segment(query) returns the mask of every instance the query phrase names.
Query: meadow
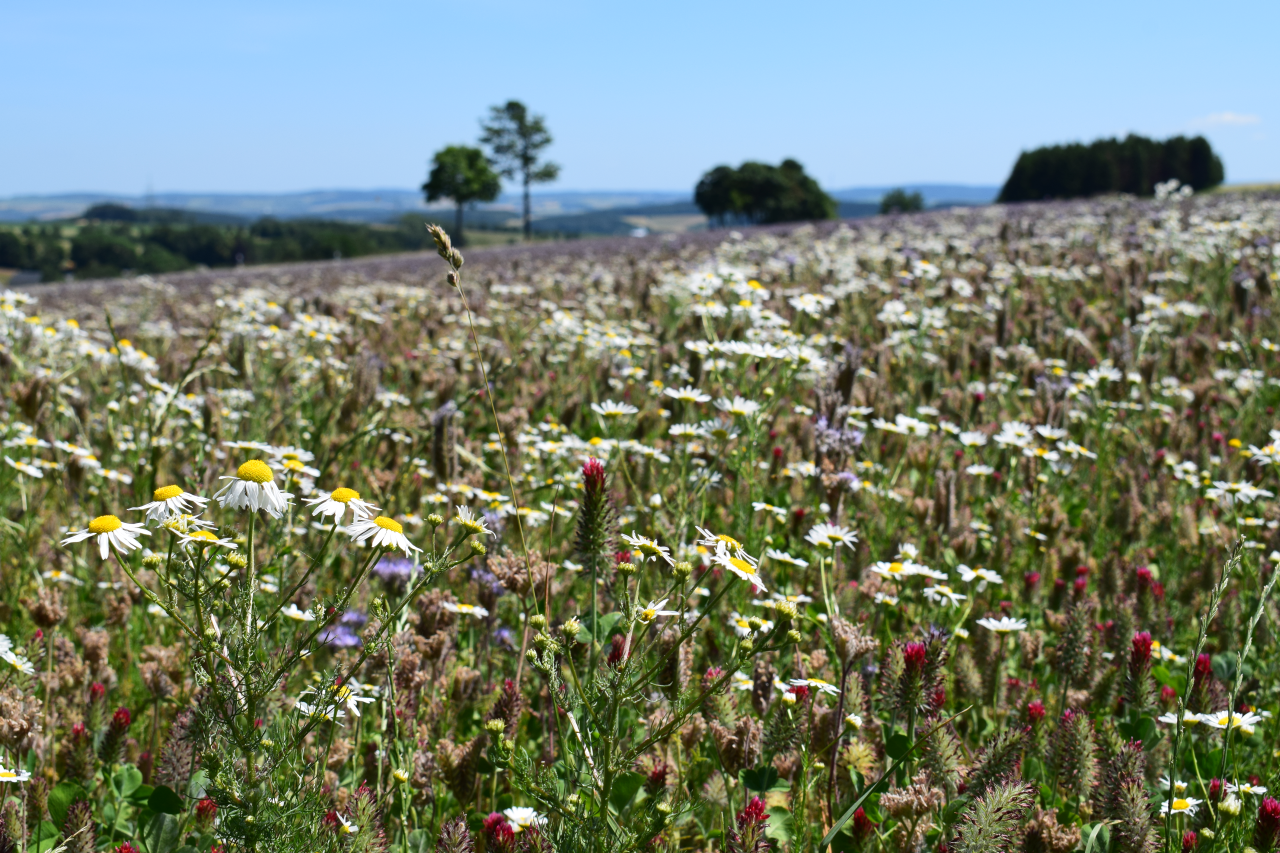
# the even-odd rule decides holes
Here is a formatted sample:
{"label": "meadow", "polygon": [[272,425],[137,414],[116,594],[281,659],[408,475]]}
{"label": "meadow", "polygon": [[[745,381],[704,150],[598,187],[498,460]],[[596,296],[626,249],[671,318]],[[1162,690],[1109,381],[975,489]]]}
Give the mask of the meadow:
{"label": "meadow", "polygon": [[0,291],[0,852],[383,851],[858,851],[862,853],[1272,853],[1280,840],[1276,567],[1280,562],[1278,483],[1280,197],[1163,193],[1157,198],[1004,206],[663,238],[479,250],[466,258],[436,229],[437,254]]}

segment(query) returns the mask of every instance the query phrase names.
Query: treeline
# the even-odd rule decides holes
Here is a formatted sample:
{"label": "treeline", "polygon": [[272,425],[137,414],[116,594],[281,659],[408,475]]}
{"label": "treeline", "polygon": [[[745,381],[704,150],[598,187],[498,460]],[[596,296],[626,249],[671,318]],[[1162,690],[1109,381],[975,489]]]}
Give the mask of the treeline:
{"label": "treeline", "polygon": [[1161,142],[1132,134],[1123,139],[1100,139],[1088,145],[1079,143],[1041,147],[1020,155],[998,198],[999,202],[1078,198],[1110,193],[1125,193],[1141,196],[1154,196],[1156,185],[1173,179],[1198,191],[1218,185],[1224,180],[1224,165],[1204,137],[1176,136]]}
{"label": "treeline", "polygon": [[790,158],[777,166],[748,160],[737,169],[723,164],[704,174],[695,189],[694,202],[712,222],[721,226],[732,223],[757,224],[829,219],[836,217],[837,203],[821,189],[816,180],[806,174],[801,164]]}
{"label": "treeline", "polygon": [[68,273],[77,278],[113,277],[124,273],[166,273],[196,268],[328,259],[428,249],[424,216],[406,215],[394,224],[374,225],[322,220],[279,220],[264,218],[247,225],[223,225],[140,221],[121,216],[90,220],[85,224],[33,224],[0,229],[0,268],[38,270],[43,281],[62,280]]}

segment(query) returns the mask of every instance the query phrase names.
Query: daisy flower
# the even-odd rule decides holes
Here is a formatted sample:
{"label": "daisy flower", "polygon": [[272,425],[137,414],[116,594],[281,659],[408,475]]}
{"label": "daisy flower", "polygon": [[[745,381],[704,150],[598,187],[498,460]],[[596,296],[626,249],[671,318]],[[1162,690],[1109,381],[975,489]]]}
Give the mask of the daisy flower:
{"label": "daisy flower", "polygon": [[941,584],[924,588],[923,593],[930,600],[939,603],[945,603],[949,606],[954,606],[968,597],[965,595],[956,593],[947,585]]}
{"label": "daisy flower", "polygon": [[1184,813],[1194,815],[1198,807],[1203,801],[1193,798],[1177,798],[1172,801],[1172,805],[1167,799],[1161,803],[1161,809],[1160,813],[1163,815]]}
{"label": "daisy flower", "polygon": [[24,461],[16,461],[5,455],[5,462],[21,474],[33,478],[42,479],[44,475],[40,469]]}
{"label": "daisy flower", "polygon": [[514,832],[519,833],[525,829],[540,826],[546,823],[546,818],[538,813],[534,809],[526,807],[508,807],[503,813],[510,823]]}
{"label": "daisy flower", "polygon": [[354,519],[369,518],[381,509],[362,499],[357,491],[347,488],[338,488],[328,495],[305,499],[304,503],[315,507],[312,512],[313,516],[332,516],[335,524],[340,524],[346,511],[349,507]]}
{"label": "daisy flower", "polygon": [[[1204,715],[1192,712],[1184,712],[1183,717],[1183,723],[1184,727],[1189,727],[1204,722]],[[1167,712],[1157,718],[1159,722],[1170,725],[1176,725],[1178,721],[1176,712]]]}
{"label": "daisy flower", "polygon": [[744,551],[738,550],[736,555],[730,554],[729,548],[725,543],[721,542],[712,558],[712,562],[731,572],[744,580],[751,582],[756,593],[768,592],[758,575],[756,562],[748,555]]}
{"label": "daisy flower", "polygon": [[203,547],[212,546],[222,547],[234,550],[239,548],[231,538],[220,538],[215,534],[207,530],[198,529],[190,533],[178,533],[179,537],[184,544],[192,544]]}
{"label": "daisy flower", "polygon": [[669,548],[659,545],[656,540],[637,534],[633,531],[630,535],[622,534],[621,538],[629,545],[632,552],[640,554],[642,559],[653,560],[660,558],[666,561],[670,565],[674,565],[674,560],[670,555]]}
{"label": "daisy flower", "polygon": [[1237,793],[1259,796],[1265,795],[1268,790],[1266,786],[1254,785],[1247,783],[1236,784],[1228,783],[1226,786],[1227,791],[1231,793]]}
{"label": "daisy flower", "polygon": [[31,777],[28,771],[17,769],[11,770],[6,768],[0,767],[0,783],[21,783],[29,780]]}
{"label": "daisy flower", "polygon": [[639,412],[638,408],[630,404],[623,402],[616,402],[611,400],[607,400],[602,403],[591,403],[591,409],[601,417],[611,419],[626,415],[632,415]]}
{"label": "daisy flower", "polygon": [[154,490],[152,501],[137,507],[130,508],[131,511],[146,511],[147,520],[162,520],[175,515],[202,512],[207,504],[209,499],[185,492],[179,485],[169,485]]}
{"label": "daisy flower", "polygon": [[10,648],[7,648],[0,652],[0,659],[25,675],[33,675],[35,671],[34,667],[26,657],[19,655]]}
{"label": "daisy flower", "polygon": [[287,459],[279,463],[286,473],[286,477],[300,478],[307,477],[314,479],[320,476],[320,472],[316,469],[307,465],[298,459]]}
{"label": "daisy flower", "polygon": [[764,620],[757,617],[746,617],[734,610],[730,616],[729,625],[734,629],[736,636],[744,638],[749,637],[758,632],[767,633],[773,629],[774,623],[769,620]]}
{"label": "daisy flower", "polygon": [[984,592],[988,584],[1003,585],[1003,579],[1001,575],[993,571],[984,568],[972,569],[961,563],[957,568],[962,580],[967,583],[971,583],[977,579],[978,583],[977,592]]}
{"label": "daisy flower", "polygon": [[462,615],[467,615],[479,618],[484,618],[489,616],[489,611],[483,606],[445,601],[440,604],[447,611]]}
{"label": "daisy flower", "polygon": [[301,622],[307,622],[314,621],[316,617],[308,611],[304,611],[298,608],[293,602],[281,609],[281,615],[293,620]]}
{"label": "daisy flower", "polygon": [[373,519],[358,519],[346,528],[353,541],[360,543],[371,540],[374,547],[403,551],[406,556],[411,556],[410,551],[421,551],[421,548],[414,545],[404,536],[403,527],[399,522],[384,516],[378,516]]}
{"label": "daisy flower", "polygon": [[84,582],[67,572],[56,569],[51,569],[42,573],[42,577],[47,580],[51,580],[60,583],[74,585],[84,585]]}
{"label": "daisy flower", "polygon": [[768,559],[774,560],[801,568],[807,568],[809,562],[792,556],[788,553],[774,548],[770,548],[766,550],[765,555]]}
{"label": "daisy flower", "polygon": [[140,547],[137,536],[151,534],[143,525],[123,522],[114,515],[105,515],[93,519],[86,529],[74,532],[61,542],[62,546],[83,541],[96,536],[101,560],[107,558],[110,547],[114,547],[118,552],[126,554]]}
{"label": "daisy flower", "polygon": [[485,519],[476,516],[469,507],[455,505],[456,514],[454,518],[454,523],[465,529],[469,534],[478,535],[486,535],[496,538],[496,533],[486,527]]}
{"label": "daisy flower", "polygon": [[700,391],[692,386],[685,386],[681,388],[667,388],[663,393],[667,396],[680,401],[696,403],[704,403],[711,400],[710,396]]}
{"label": "daisy flower", "polygon": [[1229,712],[1225,710],[1219,712],[1201,715],[1201,721],[1214,728],[1225,729],[1229,725],[1233,728],[1238,728],[1246,736],[1251,736],[1254,731],[1254,726],[1263,719],[1260,715],[1250,712],[1243,714]]}
{"label": "daisy flower", "polygon": [[981,618],[977,620],[977,624],[990,630],[997,633],[1004,633],[1019,632],[1027,629],[1027,621],[1006,616],[999,619],[989,618]]}
{"label": "daisy flower", "polygon": [[732,400],[725,398],[717,399],[715,404],[718,409],[732,415],[744,417],[753,417],[761,408],[761,404],[736,395]]}
{"label": "daisy flower", "polygon": [[831,695],[838,695],[840,691],[839,687],[822,679],[814,678],[798,678],[793,679],[789,682],[791,686],[804,686],[817,691]]}
{"label": "daisy flower", "polygon": [[282,492],[274,482],[274,472],[267,464],[259,460],[249,460],[237,468],[236,476],[226,476],[219,478],[231,481],[213,497],[225,508],[247,509],[253,512],[263,508],[274,518],[279,519],[289,504],[289,499],[293,497],[292,493]]}
{"label": "daisy flower", "polygon": [[845,721],[855,730],[860,730],[863,725],[863,718],[857,714],[850,714],[845,717]]}
{"label": "daisy flower", "polygon": [[650,601],[649,604],[638,612],[638,619],[644,624],[649,624],[656,618],[660,616],[678,616],[680,612],[676,611],[663,609],[670,599],[665,598],[659,601]]}
{"label": "daisy flower", "polygon": [[[1181,795],[1185,793],[1188,787],[1186,782],[1182,780],[1175,780],[1173,783],[1173,793],[1176,795]],[[1170,778],[1166,775],[1159,778],[1159,787],[1163,790],[1169,790],[1170,786]]]}
{"label": "daisy flower", "polygon": [[339,829],[339,834],[349,835],[353,835],[359,832],[359,826],[354,824],[343,815],[335,813],[340,824]]}
{"label": "daisy flower", "polygon": [[844,544],[852,549],[858,540],[856,532],[846,527],[821,522],[815,525],[806,535],[805,540],[816,546],[826,548],[833,548],[840,544]]}

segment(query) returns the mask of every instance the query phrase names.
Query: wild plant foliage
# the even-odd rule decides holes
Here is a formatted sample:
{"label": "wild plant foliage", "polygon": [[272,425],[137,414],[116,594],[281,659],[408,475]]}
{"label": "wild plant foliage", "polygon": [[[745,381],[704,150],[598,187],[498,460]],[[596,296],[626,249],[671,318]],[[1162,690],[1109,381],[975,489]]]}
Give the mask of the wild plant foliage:
{"label": "wild plant foliage", "polygon": [[923,214],[823,228],[727,233],[720,242],[549,247],[464,258],[441,229],[431,231],[438,257],[297,271],[255,271],[206,291],[144,278],[90,301],[59,288],[0,293],[0,624],[0,851],[585,853],[589,851],[802,851],[1032,853],[1272,853],[1280,841],[1274,581],[1280,557],[1277,286],[1280,201],[1164,192],[1159,198]]}

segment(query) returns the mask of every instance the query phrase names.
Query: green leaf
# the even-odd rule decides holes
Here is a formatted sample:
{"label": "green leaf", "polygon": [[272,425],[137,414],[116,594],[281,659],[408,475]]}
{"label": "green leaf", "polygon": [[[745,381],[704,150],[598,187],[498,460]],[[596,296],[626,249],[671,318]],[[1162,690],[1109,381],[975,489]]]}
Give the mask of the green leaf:
{"label": "green leaf", "polygon": [[193,773],[187,791],[187,796],[198,800],[206,797],[206,787],[208,783],[208,772],[202,769]]}
{"label": "green leaf", "polygon": [[55,826],[60,827],[65,825],[67,814],[70,806],[80,799],[88,800],[88,795],[80,785],[73,782],[64,781],[59,783],[49,792],[47,803],[49,813]]}
{"label": "green leaf", "polygon": [[[599,629],[597,633],[597,639],[602,643],[609,638],[616,628],[623,615],[620,611],[599,616]],[[591,638],[591,618],[588,616],[581,619],[584,627],[579,633],[576,638],[579,643],[588,643]]]}
{"label": "green leaf", "polygon": [[769,791],[777,781],[779,777],[778,769],[771,765],[764,765],[751,769],[743,769],[740,773],[740,779],[745,788],[751,791],[764,792]]}
{"label": "green leaf", "polygon": [[899,761],[906,755],[912,744],[906,733],[899,732],[892,735],[886,742],[886,752],[893,761]]}
{"label": "green leaf", "polygon": [[112,784],[118,795],[122,797],[128,797],[136,791],[143,783],[142,775],[136,766],[129,764],[123,764],[112,777]]}
{"label": "green leaf", "polygon": [[58,829],[52,822],[42,821],[36,827],[31,836],[33,842],[27,847],[28,853],[43,853],[53,848],[59,839],[60,833]]}
{"label": "green leaf", "polygon": [[609,799],[611,807],[616,811],[621,812],[632,800],[643,784],[645,778],[642,774],[632,771],[628,771],[621,774],[615,779]]}
{"label": "green leaf", "polygon": [[795,836],[794,818],[787,808],[780,806],[775,806],[768,810],[769,818],[765,833],[767,838],[777,841],[781,844],[789,843]]}
{"label": "green leaf", "polygon": [[131,805],[141,808],[146,806],[150,797],[155,790],[153,786],[144,784],[139,786],[131,793],[127,797]]}
{"label": "green leaf", "polygon": [[168,814],[156,814],[148,822],[141,834],[141,839],[148,853],[175,853],[181,842],[179,830],[179,822],[175,816]]}
{"label": "green leaf", "polygon": [[1091,853],[1095,848],[1101,851],[1105,851],[1109,845],[1109,829],[1106,822],[1099,822],[1089,833],[1084,853]]}
{"label": "green leaf", "polygon": [[162,785],[155,788],[147,800],[147,805],[150,810],[156,813],[175,815],[181,814],[185,810],[185,806],[182,800],[171,788]]}
{"label": "green leaf", "polygon": [[431,853],[433,846],[433,840],[431,835],[427,830],[417,829],[409,833],[408,840],[408,847],[409,853]]}

